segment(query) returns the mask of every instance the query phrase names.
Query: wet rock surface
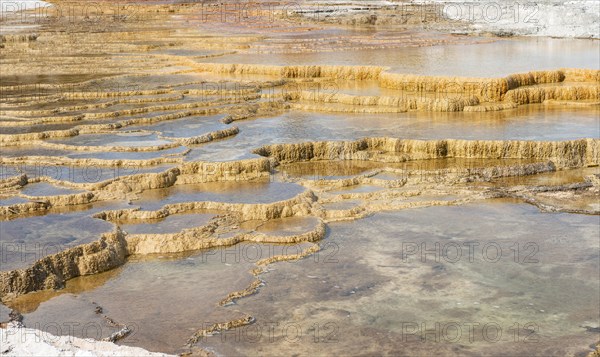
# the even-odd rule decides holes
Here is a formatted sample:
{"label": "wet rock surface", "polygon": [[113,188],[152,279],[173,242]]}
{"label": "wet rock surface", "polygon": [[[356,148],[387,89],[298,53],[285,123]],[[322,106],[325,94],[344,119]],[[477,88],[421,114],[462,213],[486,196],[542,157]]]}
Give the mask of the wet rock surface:
{"label": "wet rock surface", "polygon": [[[597,329],[598,241],[600,139],[597,126],[600,75],[596,42],[514,39],[436,33],[465,25],[446,17],[433,25],[419,19],[418,4],[399,19],[386,4],[370,4],[377,17],[364,17],[364,9],[351,9],[315,19],[314,4],[304,3],[305,12],[275,7],[256,21],[223,22],[200,3],[101,4],[65,23],[58,12],[66,3],[54,0],[42,19],[33,11],[5,15],[1,37],[0,158],[0,225],[1,229],[0,314],[3,354],[19,355],[27,351],[73,354],[84,351],[99,355],[153,355],[136,347],[172,354],[356,354],[495,354],[500,351],[517,354],[585,354],[599,338]],[[472,242],[488,234],[501,243],[538,244],[545,261],[522,270],[513,265],[425,264],[399,264],[395,258],[403,243]],[[514,323],[537,323],[535,349],[503,340],[501,344],[423,343],[413,332],[407,340],[401,322],[456,320],[466,314],[473,323],[494,315],[507,329]],[[246,329],[267,327],[297,323],[305,333],[291,344],[284,330],[275,329],[266,343],[251,343]],[[543,63],[522,68],[522,57],[501,55],[507,47],[519,54],[550,52]],[[22,335],[47,334],[32,345],[14,338]],[[469,70],[492,54],[499,58],[487,68]],[[530,337],[530,324],[516,329]],[[562,256],[556,244],[571,245]],[[460,53],[464,61],[444,62]],[[226,335],[240,337],[223,344]]]}

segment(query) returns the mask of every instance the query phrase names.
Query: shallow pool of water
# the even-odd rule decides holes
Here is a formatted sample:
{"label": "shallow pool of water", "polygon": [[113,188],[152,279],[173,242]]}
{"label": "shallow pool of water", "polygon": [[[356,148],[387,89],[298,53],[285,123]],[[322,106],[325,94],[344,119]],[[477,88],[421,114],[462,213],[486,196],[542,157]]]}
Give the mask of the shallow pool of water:
{"label": "shallow pool of water", "polygon": [[26,174],[29,179],[34,179],[40,177],[48,177],[52,179],[77,183],[96,183],[110,179],[121,178],[131,175],[138,174],[163,172],[175,166],[166,164],[146,167],[134,164],[130,165],[117,166],[81,165],[46,165],[42,164],[38,165],[8,165],[4,164],[0,166],[0,179],[4,179],[21,175]]}
{"label": "shallow pool of water", "polygon": [[252,227],[255,231],[269,235],[278,236],[288,236],[302,234],[315,229],[320,220],[315,217],[288,217],[286,218],[281,218],[269,220],[265,222],[247,221],[242,224],[240,228]]}
{"label": "shallow pool of water", "polygon": [[[106,273],[74,279],[68,282],[66,289],[58,292],[44,292],[25,295],[10,304],[24,313],[27,325],[55,334],[97,338],[106,337],[120,328],[108,324],[103,315],[131,328],[134,332],[119,343],[172,353],[183,352],[185,343],[197,330],[210,327],[213,323],[226,322],[246,315],[235,306],[221,307],[219,303],[228,293],[246,288],[254,278],[249,271],[255,267],[258,255],[262,259],[294,250],[286,246],[259,244],[240,244],[232,247],[185,254],[165,255],[142,258],[133,257],[122,267]],[[102,313],[94,313],[98,306],[102,307]],[[75,326],[70,331],[67,326]]]}
{"label": "shallow pool of water", "polygon": [[116,221],[115,223],[119,225],[121,229],[130,234],[151,234],[174,233],[178,233],[184,229],[198,227],[206,225],[218,213],[191,213],[171,215],[161,219],[130,221]]}
{"label": "shallow pool of water", "polygon": [[4,220],[0,222],[1,264],[1,270],[11,270],[29,267],[36,261],[48,255],[52,255],[79,245],[100,239],[103,233],[111,232],[115,226],[108,222],[91,217],[92,214],[100,210],[122,208],[120,204],[102,203],[92,207],[80,206],[78,211],[59,213],[50,213],[43,215],[16,218],[11,220]]}
{"label": "shallow pool of water", "polygon": [[503,201],[491,202],[457,207],[437,207],[376,214],[368,218],[348,223],[334,223],[320,253],[293,264],[275,264],[272,271],[264,276],[267,283],[260,295],[239,301],[239,307],[257,316],[256,324],[236,332],[237,339],[222,335],[205,338],[200,344],[223,354],[278,355],[291,352],[301,355],[327,354],[350,355],[359,349],[365,353],[401,355],[496,355],[499,350],[511,355],[535,355],[543,348],[550,356],[583,353],[600,337],[597,331],[600,316],[598,309],[600,290],[597,279],[598,265],[599,230],[598,217],[566,214],[543,213],[531,206]]}
{"label": "shallow pool of water", "polygon": [[19,191],[25,195],[34,197],[43,196],[68,195],[85,192],[83,190],[75,189],[67,187],[63,187],[43,182],[25,185],[26,186]]}
{"label": "shallow pool of water", "polygon": [[237,122],[240,131],[235,137],[209,143],[194,149],[186,156],[186,160],[207,160],[220,161],[256,157],[251,151],[254,148],[275,143],[295,143],[305,141],[354,140],[366,137],[394,137],[412,139],[527,140],[565,140],[600,137],[600,124],[597,119],[600,109],[578,109],[570,110],[546,108],[538,105],[530,105],[511,110],[493,113],[423,113],[415,112],[392,114],[372,114],[346,113],[342,114],[290,111],[276,117]]}
{"label": "shallow pool of water", "polygon": [[223,130],[229,126],[220,122],[220,120],[224,115],[215,115],[217,116],[193,117],[183,119],[173,120],[151,125],[137,126],[125,129],[129,130],[133,128],[137,130],[158,131],[161,136],[168,137],[183,138],[197,136],[219,130]]}
{"label": "shallow pool of water", "polygon": [[61,144],[81,146],[111,146],[134,147],[157,146],[173,143],[170,141],[158,138],[156,134],[145,132],[122,132],[124,133],[112,134],[85,134],[70,138],[58,140],[49,140],[47,141]]}
{"label": "shallow pool of water", "polygon": [[299,194],[305,190],[302,186],[293,183],[275,182],[270,182],[266,180],[261,181],[241,182],[218,182],[197,184],[177,185],[163,189],[147,190],[140,194],[140,198],[132,203],[140,206],[145,210],[156,210],[167,204],[172,203],[203,201],[212,201],[234,203],[269,203],[289,199]]}
{"label": "shallow pool of water", "polygon": [[369,65],[390,67],[391,71],[412,74],[481,77],[497,77],[522,72],[563,68],[587,68],[598,69],[600,61],[600,42],[587,40],[543,38],[515,38],[488,43],[467,45],[445,45],[389,49],[349,50],[345,51],[271,54],[237,54],[201,60],[205,62],[270,64],[275,65]]}

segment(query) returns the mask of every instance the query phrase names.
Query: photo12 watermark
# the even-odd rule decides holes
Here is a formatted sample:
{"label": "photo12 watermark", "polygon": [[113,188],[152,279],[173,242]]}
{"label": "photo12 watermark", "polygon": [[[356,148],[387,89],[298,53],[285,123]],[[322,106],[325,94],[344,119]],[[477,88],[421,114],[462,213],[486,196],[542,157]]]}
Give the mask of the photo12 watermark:
{"label": "photo12 watermark", "polygon": [[539,245],[534,242],[517,242],[469,241],[460,243],[454,242],[409,242],[402,242],[401,257],[403,263],[414,262],[431,263],[448,263],[452,264],[461,262],[466,263],[488,263],[511,262],[519,264],[536,264],[541,263],[537,255],[539,251]]}
{"label": "photo12 watermark", "polygon": [[[234,264],[246,263],[255,264],[260,262],[267,261],[277,257],[288,257],[293,258],[302,257],[305,262],[317,264],[335,264],[339,263],[340,248],[338,244],[330,241],[321,242],[318,250],[312,251],[307,254],[307,247],[295,244],[288,244],[270,245],[255,243],[245,243],[237,244],[223,248],[207,250],[201,253],[201,263],[211,263]],[[291,262],[295,259],[290,260],[284,259],[283,262]]]}
{"label": "photo12 watermark", "polygon": [[401,321],[401,336],[402,342],[416,341],[420,341],[424,343],[449,343],[454,344],[495,343],[502,342],[525,343],[536,343],[540,342],[540,331],[539,324],[535,322],[518,322],[510,323],[462,321],[427,322],[411,321]]}
{"label": "photo12 watermark", "polygon": [[[286,322],[254,321],[251,323],[240,327],[209,332],[202,335],[199,341],[227,343],[246,343],[250,344],[289,343],[295,344],[297,343],[328,344],[339,343],[339,333],[340,329],[337,321],[307,322]],[[215,324],[207,322],[203,324],[204,331],[211,331]]]}

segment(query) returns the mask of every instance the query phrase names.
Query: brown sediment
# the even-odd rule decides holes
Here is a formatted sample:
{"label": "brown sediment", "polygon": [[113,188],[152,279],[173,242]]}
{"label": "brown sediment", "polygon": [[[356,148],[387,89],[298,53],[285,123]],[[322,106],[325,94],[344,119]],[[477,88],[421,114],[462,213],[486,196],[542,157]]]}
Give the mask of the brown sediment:
{"label": "brown sediment", "polygon": [[0,164],[15,165],[34,165],[38,164],[51,165],[78,166],[82,167],[86,166],[93,167],[147,167],[170,163],[174,164],[183,162],[182,157],[172,157],[166,156],[158,158],[146,159],[109,159],[87,158],[71,158],[52,156],[43,156],[32,155],[28,156],[8,157],[0,157]]}
{"label": "brown sediment", "polygon": [[[329,189],[364,184],[380,185],[393,191],[340,194],[341,199],[359,198],[374,202],[352,212],[342,212],[354,217],[385,209],[399,209],[418,206],[423,203],[388,201],[393,197],[401,197],[405,193],[392,190],[410,184],[464,182],[547,172],[562,168],[598,165],[598,139],[591,139],[557,142],[439,140],[425,141],[384,138],[367,138],[351,142],[318,142],[270,145],[257,149],[256,153],[270,158],[214,163],[192,162],[157,174],[139,174],[87,186],[91,192],[51,197],[39,202],[24,203],[3,207],[5,215],[18,214],[28,210],[45,209],[51,206],[88,203],[96,199],[108,199],[125,193],[172,186],[181,176],[183,184],[226,180],[255,179],[257,174],[269,175],[272,158],[281,163],[313,160],[356,159],[386,162],[403,162],[409,160],[459,157],[487,159],[531,159],[543,162],[475,169],[460,169],[430,172],[428,176],[417,170],[395,170],[405,176],[397,180],[383,180],[372,177],[375,173],[327,182],[322,180],[309,186]],[[243,241],[285,243],[310,242],[321,239],[326,231],[323,222],[313,231],[298,235],[275,237],[256,232],[236,234],[227,238],[220,238],[214,234],[224,221],[222,217],[206,226],[189,229],[173,234],[124,235],[121,231],[105,236],[99,241],[43,259],[27,270],[3,272],[3,296],[62,286],[65,281],[76,276],[101,272],[124,263],[126,254],[146,254],[189,251],[236,244]],[[161,211],[142,211],[134,209],[102,212],[97,217],[110,220],[160,218],[170,214],[206,209],[233,212],[236,221],[259,219],[264,220],[302,215],[314,215],[330,218],[340,218],[339,214],[330,216],[313,207],[318,198],[311,190],[288,200],[267,204],[246,204],[215,202],[196,202],[165,205]],[[5,185],[22,185],[27,177],[21,176],[5,183]],[[460,201],[432,201],[425,204],[456,204]],[[474,192],[475,198],[482,198],[481,193]],[[74,263],[65,263],[66,258]],[[532,203],[532,199],[521,197]]]}
{"label": "brown sediment", "polygon": [[[189,163],[157,173],[146,173],[134,174],[115,178],[96,183],[73,183],[66,181],[53,179],[46,176],[41,176],[31,180],[25,175],[1,181],[3,190],[15,190],[33,182],[47,182],[90,191],[76,194],[38,197],[32,198],[36,201],[0,206],[0,216],[9,217],[27,212],[47,210],[52,207],[68,206],[129,197],[128,193],[138,193],[146,190],[170,187],[176,184],[185,184],[224,181],[246,181],[259,179],[269,175],[271,168],[270,160],[264,158],[244,160],[225,162],[205,162],[197,161]],[[90,165],[103,166],[106,162],[102,160],[93,160],[83,159]],[[41,162],[36,160],[18,160],[10,162],[23,164],[28,163],[35,164]],[[135,167],[137,160],[124,163]],[[75,161],[82,166],[83,162]]]}
{"label": "brown sediment", "polygon": [[502,196],[516,198],[533,205],[546,212],[563,212],[581,214],[600,215],[600,178],[596,175],[592,175],[585,178],[585,182],[554,186],[520,187],[498,190]]}
{"label": "brown sediment", "polygon": [[[255,153],[269,158],[222,162],[196,162],[186,163],[163,172],[138,174],[110,179],[99,183],[85,184],[75,184],[63,181],[40,177],[33,182],[47,181],[70,187],[75,187],[91,191],[86,193],[36,198],[37,202],[21,203],[1,207],[3,214],[8,216],[33,210],[43,210],[53,206],[65,206],[124,197],[128,193],[134,193],[149,189],[163,188],[178,184],[224,181],[247,181],[269,176],[272,167],[271,158],[282,163],[315,160],[365,160],[394,163],[416,160],[448,158],[511,159],[524,159],[545,162],[551,161],[557,169],[599,165],[599,139],[584,139],[569,141],[543,142],[529,141],[480,141],[458,140],[412,140],[388,138],[367,138],[351,142],[313,142],[298,144],[280,144],[267,146],[256,149]],[[506,169],[500,168],[473,171],[469,174],[488,178],[551,171],[556,168],[547,164],[539,164]],[[28,182],[26,175],[3,182],[5,188],[17,188],[23,186]],[[31,161],[17,159],[9,160],[2,160],[11,163],[40,163],[36,160]],[[84,158],[83,163],[94,164],[99,161]],[[152,161],[154,162],[172,162],[170,159]],[[362,180],[366,183],[372,179]],[[394,185],[389,181],[386,185]]]}
{"label": "brown sediment", "polygon": [[247,315],[241,318],[230,321],[218,323],[215,323],[209,327],[197,331],[188,339],[187,344],[188,346],[192,346],[196,344],[203,338],[222,331],[231,329],[246,326],[254,322],[256,320],[251,316]]}
{"label": "brown sediment", "polygon": [[594,351],[588,353],[587,357],[600,357],[600,343],[597,343]]}
{"label": "brown sediment", "polygon": [[[168,204],[156,211],[147,211],[136,208],[108,211],[104,211],[96,214],[95,217],[110,221],[121,220],[138,220],[163,218],[172,214],[204,210],[219,211],[230,211],[235,213],[239,220],[243,221],[252,220],[264,220],[297,216],[306,216],[310,214],[312,203],[317,199],[312,191],[307,190],[287,200],[270,203],[259,204],[247,203],[230,203],[224,202],[202,201]],[[283,239],[293,239],[288,237]]]}
{"label": "brown sediment", "polygon": [[[452,200],[398,201],[393,199],[419,195],[420,192],[394,191],[408,184],[417,187],[423,192],[432,191],[431,185],[452,182],[467,182],[475,180],[490,180],[497,177],[518,176],[553,171],[557,168],[551,162],[473,169],[433,170],[424,175],[422,170],[387,170],[407,176],[401,180],[380,180],[372,177],[376,172],[345,179],[304,183],[325,193],[337,187],[345,187],[367,183],[381,186],[388,189],[374,192],[340,194],[331,202],[348,199],[360,199],[369,202],[349,210],[324,211],[318,202],[318,197],[310,190],[288,200],[266,204],[249,204],[214,202],[197,202],[169,204],[157,211],[144,211],[133,209],[100,212],[96,217],[107,220],[164,218],[169,215],[200,210],[214,210],[232,212],[228,215],[219,216],[205,226],[187,229],[175,234],[127,234],[119,230],[94,242],[42,259],[27,269],[0,273],[3,284],[2,298],[6,299],[35,290],[62,287],[67,280],[77,276],[98,273],[123,264],[127,255],[138,254],[172,253],[234,245],[242,242],[285,243],[313,242],[324,238],[326,223],[320,222],[314,230],[295,235],[275,236],[257,232],[235,232],[236,223],[251,220],[266,220],[285,217],[314,215],[330,220],[356,219],[377,211],[443,205],[454,205],[492,197],[500,197],[500,193],[483,190],[462,191],[461,198]],[[434,157],[447,157],[454,150],[460,153],[473,152],[472,158],[501,158],[507,155],[498,155],[498,145],[503,142],[485,142],[475,145],[476,149],[448,149],[448,141],[434,142],[405,143],[398,139],[371,138],[349,143],[318,143],[279,145],[260,148],[259,152],[285,162],[330,158],[332,153],[350,159],[357,150],[393,148],[422,157],[423,152]],[[597,155],[589,155],[587,144],[591,142],[593,153],[597,141],[582,140],[571,142],[546,143],[541,149],[532,149],[524,142],[508,143],[504,148],[514,148],[508,153],[529,153],[514,155],[518,158],[559,160],[566,151],[575,153],[573,157],[562,158],[566,163],[577,166],[597,164]],[[142,190],[173,185],[182,172],[190,181],[202,182],[207,180],[194,174],[198,172],[201,163],[191,163],[162,173],[149,175],[135,175],[137,185],[128,189]],[[266,172],[271,166],[267,158],[250,160],[244,165],[240,162],[213,163],[211,180],[220,180],[225,172],[229,175],[232,168],[237,166],[238,180],[246,168],[253,172]],[[123,192],[117,179],[98,186],[107,192]],[[311,253],[310,249],[297,257],[274,257],[260,264],[264,264],[284,259],[296,259]],[[448,189],[444,194],[458,194],[461,189]],[[225,232],[234,233],[226,237],[218,237]],[[521,196],[524,200],[535,204],[531,199]],[[585,187],[596,187],[591,182]]]}
{"label": "brown sediment", "polygon": [[499,111],[503,110],[514,109],[519,105],[513,102],[509,102],[507,103],[502,103],[484,104],[476,106],[465,106],[462,111],[469,112],[482,112]]}
{"label": "brown sediment", "polygon": [[[268,258],[262,259],[256,263],[257,267],[250,272],[255,278],[245,289],[229,293],[224,299],[220,301],[219,305],[223,306],[231,304],[241,298],[255,294],[265,282],[258,277],[266,271],[260,266],[263,266],[277,262],[288,261],[293,261],[301,259],[320,251],[320,246],[317,244],[312,244],[309,248],[305,249],[301,252],[296,254],[276,255]],[[319,227],[323,232],[318,233],[324,235],[324,224],[321,223]],[[306,240],[310,242],[314,240]]]}
{"label": "brown sediment", "polygon": [[49,210],[52,207],[58,207],[80,205],[92,203],[98,200],[97,196],[90,192],[67,195],[46,196],[38,197],[31,197],[31,202],[19,203],[7,206],[0,206],[0,216],[5,217],[9,217],[30,212]]}
{"label": "brown sediment", "polygon": [[[219,305],[224,306],[230,305],[237,300],[257,293],[265,283],[259,276],[265,272],[264,268],[260,267],[276,262],[298,260],[315,253],[320,250],[319,244],[312,244],[310,247],[297,254],[282,255],[278,255],[263,259],[256,263],[258,267],[251,270],[250,272],[255,278],[245,289],[229,293],[226,297],[219,302]],[[188,340],[188,345],[191,346],[195,344],[202,338],[214,333],[233,328],[245,326],[254,322],[254,318],[250,316],[223,323],[216,323],[207,328],[196,331]]]}
{"label": "brown sediment", "polygon": [[258,277],[264,270],[257,268],[251,271],[251,273],[255,278],[246,288],[242,290],[229,293],[226,297],[219,302],[219,305],[223,306],[231,304],[235,302],[235,300],[252,295],[258,292],[259,288],[264,285],[264,281]]}
{"label": "brown sediment", "polygon": [[218,73],[267,75],[276,76],[284,78],[320,78],[325,77],[330,78],[359,80],[372,79],[377,79],[379,75],[384,69],[383,67],[369,66],[337,66],[333,65],[287,66],[280,66],[253,64],[232,64],[210,63],[205,63],[196,66],[196,70]]}
{"label": "brown sediment", "polygon": [[98,241],[75,247],[39,260],[31,268],[0,272],[0,280],[2,288],[0,299],[5,300],[33,291],[48,289],[57,289],[63,287],[66,281],[78,276],[100,273],[124,264],[127,256],[133,254],[148,254],[174,252],[181,252],[232,245],[245,241],[268,243],[287,243],[310,242],[322,239],[325,233],[325,226],[322,221],[314,230],[302,234],[287,236],[271,236],[260,232],[239,233],[227,238],[218,238],[218,230],[225,228],[225,232],[230,231],[232,222],[255,219],[268,219],[298,215],[306,215],[310,213],[311,202],[315,199],[312,192],[308,191],[289,200],[267,204],[232,204],[217,202],[195,202],[188,204],[169,205],[158,211],[123,210],[102,212],[95,216],[104,219],[143,219],[165,217],[166,215],[200,209],[231,211],[235,216],[218,216],[205,226],[187,229],[175,234],[145,234],[129,235],[119,229],[112,233],[103,235]]}
{"label": "brown sediment", "polygon": [[238,127],[233,127],[227,129],[216,131],[198,136],[185,138],[173,138],[158,136],[168,140],[174,140],[182,145],[195,145],[205,143],[235,135],[239,133]]}
{"label": "brown sediment", "polygon": [[519,88],[508,91],[505,95],[505,99],[513,103],[522,104],[541,103],[547,100],[567,100],[571,101],[588,100],[596,100],[600,99],[600,86],[552,86],[548,87],[533,87]]}
{"label": "brown sediment", "polygon": [[446,158],[510,159],[533,159],[541,161],[551,161],[559,168],[570,167],[597,166],[600,162],[600,139],[585,139],[553,142],[504,140],[459,140],[455,139],[435,140],[419,140],[388,138],[366,138],[361,140],[346,142],[331,141],[321,142],[310,142],[295,144],[279,144],[264,146],[255,150],[256,154],[273,158],[282,163],[316,160],[367,160],[383,162],[403,162],[415,160]]}
{"label": "brown sediment", "polygon": [[[347,105],[352,107],[347,111],[356,112],[361,112],[360,107],[375,107],[368,112],[402,112],[412,110],[426,111],[449,112],[463,111],[466,106],[472,106],[478,104],[479,100],[474,96],[468,99],[456,98],[457,99],[419,97],[418,92],[411,95],[403,95],[395,97],[385,96],[361,96],[337,93],[315,93],[308,91],[301,91],[287,94],[287,98],[293,100],[341,104]],[[381,107],[387,107],[400,108],[397,110],[391,110]],[[330,107],[331,111],[343,111],[334,107]],[[295,106],[295,108],[301,109],[302,107]]]}
{"label": "brown sediment", "polygon": [[[387,167],[383,167],[364,174],[358,175],[348,178],[333,179],[329,180],[323,179],[315,180],[301,180],[297,182],[311,189],[325,189],[330,190],[359,185],[372,185],[384,188],[397,188],[410,185],[429,183],[442,183],[455,184],[463,182],[486,181],[506,177],[519,177],[538,174],[548,172],[555,172],[557,167],[550,161],[548,162],[498,165],[478,167],[458,168],[425,170],[423,169],[400,169]],[[381,179],[373,177],[381,173],[390,173],[398,176],[398,179]]]}
{"label": "brown sediment", "polygon": [[552,83],[561,83],[565,81],[571,81],[590,82],[589,86],[572,86],[559,90],[554,90],[560,98],[554,99],[598,99],[598,82],[596,78],[600,72],[596,70],[579,70],[564,69],[551,71],[539,71],[509,75],[504,78],[489,78],[441,77],[420,76],[382,72],[379,79],[380,85],[387,88],[419,91],[449,93],[459,93],[465,95],[474,95],[483,102],[489,102],[506,101],[519,104],[537,103],[534,101],[530,102],[526,101],[517,102],[513,100],[513,95],[508,95],[512,91],[520,89],[532,91],[541,90],[546,87],[535,87],[536,85]]}
{"label": "brown sediment", "polygon": [[123,232],[117,229],[114,233],[105,234],[97,241],[75,247],[53,255],[40,259],[29,268],[10,271],[0,272],[0,292],[2,301],[30,292],[47,289],[58,289],[63,287],[67,280],[80,276],[100,273],[114,268],[123,264],[127,254],[125,238]]}
{"label": "brown sediment", "polygon": [[311,255],[319,251],[321,247],[317,244],[312,244],[310,247],[297,254],[282,255],[278,255],[271,257],[263,259],[257,262],[257,265],[262,266],[281,261],[291,261],[298,260]]}
{"label": "brown sediment", "polygon": [[188,229],[176,234],[142,234],[128,235],[127,242],[128,251],[132,254],[143,254],[166,253],[181,252],[220,247],[231,246],[243,242],[270,243],[290,243],[309,242],[316,241],[324,237],[325,229],[324,223],[319,224],[314,230],[299,235],[283,236],[272,236],[255,232],[245,233],[239,233],[229,237],[220,237],[216,234],[216,230],[221,227],[213,223],[203,227]]}
{"label": "brown sediment", "polygon": [[[132,115],[162,111],[168,111],[184,109],[194,109],[144,118],[144,117],[128,119],[104,124],[86,125],[82,124],[73,129],[46,131],[38,133],[16,134],[6,134],[0,135],[0,142],[6,146],[11,143],[15,143],[35,141],[52,138],[66,138],[76,136],[82,134],[88,134],[109,133],[114,130],[134,125],[158,123],[163,121],[179,119],[195,115],[212,115],[224,112],[229,112],[238,110],[251,110],[247,105],[241,107],[237,106],[224,108],[217,106],[227,104],[236,104],[237,100],[222,100],[224,101],[189,104],[180,104],[167,107],[155,108],[143,108],[140,110],[128,110],[112,115],[110,113],[104,114],[106,118],[120,117],[122,115]],[[75,116],[57,117],[53,118],[49,117],[31,120],[2,122],[3,126],[20,125],[25,126],[51,123],[70,122],[77,122],[89,119],[81,115]],[[253,111],[256,112],[267,105],[273,103],[258,103]]]}
{"label": "brown sediment", "polygon": [[600,71],[593,69],[582,69],[568,68],[563,70],[565,74],[565,77],[574,82],[578,81],[589,82],[596,82],[596,83],[600,82]]}
{"label": "brown sediment", "polygon": [[[540,103],[539,97],[546,99],[584,100],[599,99],[598,70],[587,70],[567,69],[547,71],[537,71],[510,75],[504,78],[478,78],[431,76],[404,74],[387,72],[384,67],[346,66],[276,66],[252,64],[228,64],[213,63],[200,65],[197,70],[218,73],[266,75],[287,78],[325,78],[351,80],[377,80],[381,87],[403,91],[398,97],[381,97],[355,96],[336,93],[318,93],[299,91],[285,93],[289,99],[309,99],[324,102],[333,102],[362,106],[367,105],[402,106],[407,109],[429,111],[462,111],[465,106],[473,106],[483,102],[496,102],[507,101],[506,105],[496,107],[488,106],[487,111],[492,109],[501,110],[519,104]],[[564,83],[562,82],[589,82],[585,85],[560,86],[548,87],[542,85]],[[422,97],[423,93],[442,94],[448,97],[443,99],[430,99]],[[412,95],[419,99],[408,99],[403,97]]]}

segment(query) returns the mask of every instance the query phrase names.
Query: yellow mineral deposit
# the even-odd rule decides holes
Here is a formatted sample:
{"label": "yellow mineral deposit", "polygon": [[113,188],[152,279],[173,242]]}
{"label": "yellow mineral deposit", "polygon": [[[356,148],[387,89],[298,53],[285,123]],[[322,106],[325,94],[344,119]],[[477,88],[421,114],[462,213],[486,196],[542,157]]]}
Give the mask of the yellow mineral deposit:
{"label": "yellow mineral deposit", "polygon": [[[454,207],[502,199],[533,205],[543,212],[600,215],[599,190],[600,141],[597,120],[600,97],[600,68],[569,68],[570,63],[558,63],[548,70],[531,63],[530,72],[484,77],[402,73],[372,59],[367,62],[303,63],[303,54],[388,48],[422,49],[449,46],[473,46],[526,39],[501,39],[490,36],[453,36],[429,31],[420,11],[434,5],[412,5],[402,18],[393,16],[393,9],[382,5],[371,8],[380,18],[344,12],[318,19],[305,17],[276,5],[271,12],[255,21],[230,21],[204,13],[206,4],[169,2],[96,3],[80,12],[82,4],[53,0],[42,15],[34,10],[3,14],[1,35],[0,162],[0,217],[4,220],[21,220],[24,228],[32,217],[90,209],[89,216],[114,224],[113,232],[98,235],[96,240],[39,256],[29,267],[0,271],[0,301],[13,308],[44,290],[57,290],[57,294],[40,299],[35,307],[61,297],[71,281],[126,267],[131,259],[218,250],[248,244],[298,246],[299,250],[264,256],[251,265],[252,283],[239,290],[220,291],[222,298],[214,309],[228,309],[242,298],[258,294],[269,281],[269,268],[282,261],[297,262],[319,254],[334,222],[359,220],[385,212],[395,212],[439,206]],[[502,122],[493,112],[509,117],[521,107],[542,115],[549,108],[564,112],[564,118],[582,113],[597,118],[582,125],[589,135],[545,137],[511,128],[502,139],[466,139],[450,130],[453,122],[468,126],[472,119]],[[174,188],[207,183],[240,185],[245,182],[294,188],[295,195],[256,196],[244,201],[234,192],[199,200],[171,197]],[[447,137],[430,137],[425,126],[418,137],[390,135],[369,126],[371,115],[387,115],[388,121],[409,121],[417,113],[431,114],[430,127],[437,126],[435,112],[448,112]],[[214,334],[256,323],[257,317],[244,312],[228,320],[208,325],[199,320],[194,332],[176,331],[183,338],[173,342],[185,349],[157,348],[166,353],[207,353],[199,343]],[[303,121],[284,118],[286,113],[338,113],[362,122],[357,140],[302,129]],[[119,222],[149,222],[199,212],[217,212],[206,224],[175,227],[172,233],[128,233]],[[57,170],[114,170],[134,166],[139,172],[79,181],[68,175],[52,175]],[[299,231],[244,229],[250,223],[279,225],[287,219],[306,220]],[[252,62],[254,54],[288,55],[291,63],[284,65]],[[535,184],[535,178],[551,177],[575,177],[570,183],[557,185]],[[145,209],[140,198],[147,192],[156,192],[156,209]],[[40,195],[26,191],[38,183],[57,194]],[[442,18],[437,25],[459,29],[464,23]],[[298,175],[305,163],[315,164],[313,175]],[[279,119],[285,127],[272,129],[264,120]],[[344,174],[340,162],[361,166]],[[242,156],[230,154],[228,146],[245,148]],[[244,55],[244,63],[231,63],[229,57]],[[555,131],[568,130],[570,120],[566,119]],[[591,56],[598,47],[597,41],[589,40]],[[101,208],[119,201],[128,207]],[[590,330],[598,332],[597,314],[587,319],[597,323]],[[324,41],[329,31],[341,40]],[[91,295],[105,284],[96,284],[88,290]],[[208,153],[219,160],[197,159]],[[593,344],[598,333],[584,336]],[[140,295],[123,304],[136,304]],[[3,238],[3,247],[14,243]],[[152,322],[160,325],[168,316]],[[7,249],[1,259],[10,259]],[[586,346],[571,346],[581,352]]]}

